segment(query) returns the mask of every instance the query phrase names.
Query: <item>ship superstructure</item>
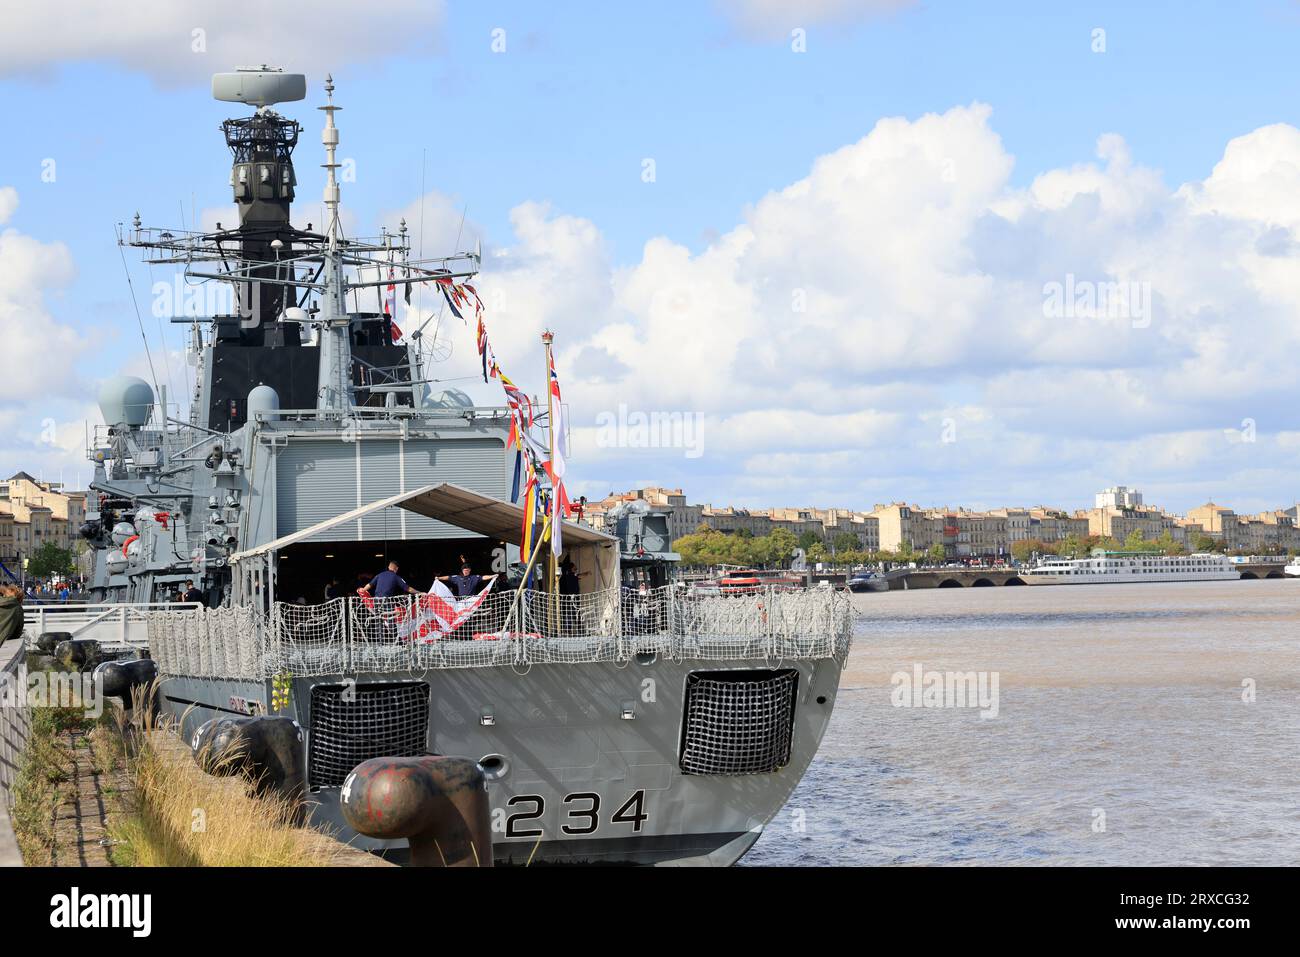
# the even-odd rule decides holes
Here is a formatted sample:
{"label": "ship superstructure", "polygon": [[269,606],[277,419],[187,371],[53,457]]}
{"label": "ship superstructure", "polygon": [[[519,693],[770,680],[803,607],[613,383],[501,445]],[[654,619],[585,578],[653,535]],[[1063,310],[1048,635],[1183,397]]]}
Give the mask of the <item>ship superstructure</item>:
{"label": "ship superstructure", "polygon": [[[137,219],[121,238],[155,263],[183,267],[187,281],[222,281],[235,289],[233,313],[190,322],[197,383],[188,414],[169,415],[166,396],[140,379],[112,379],[100,395],[104,418],[90,452],[96,471],[84,534],[98,550],[93,585],[99,600],[144,603],[165,600],[192,581],[203,601],[149,611],[149,646],[162,674],[161,700],[187,735],[212,716],[278,713],[301,724],[312,820],[370,848],[387,846],[346,832],[338,797],[352,768],[371,757],[433,753],[473,757],[486,771],[494,814],[494,857],[503,862],[730,863],[744,853],[783,804],[812,758],[829,720],[851,634],[848,600],[828,589],[796,593],[762,588],[736,596],[689,596],[671,582],[671,546],[651,515],[631,515],[619,537],[558,519],[571,589],[558,588],[560,561],[531,568],[521,505],[512,499],[511,409],[480,406],[429,379],[419,330],[405,336],[395,325],[397,291],[424,283],[455,290],[480,268],[477,251],[413,260],[404,228],[366,241],[345,236],[340,225],[335,88],[326,82],[324,224],[291,225],[299,124],[271,107],[305,97],[305,78],[263,67],[215,77],[214,96],[256,107],[254,114],[221,124],[233,157],[230,185],[241,221],[208,233],[145,229]],[[473,607],[449,608],[431,596],[374,597],[356,589],[392,560],[419,591],[464,565],[499,578]]]}

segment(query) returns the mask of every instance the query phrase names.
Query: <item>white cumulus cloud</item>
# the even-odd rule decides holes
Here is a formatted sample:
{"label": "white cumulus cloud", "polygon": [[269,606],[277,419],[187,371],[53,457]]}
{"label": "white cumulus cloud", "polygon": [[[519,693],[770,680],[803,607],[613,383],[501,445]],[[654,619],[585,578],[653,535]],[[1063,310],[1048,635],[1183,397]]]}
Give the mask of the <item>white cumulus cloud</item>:
{"label": "white cumulus cloud", "polygon": [[427,51],[435,47],[445,12],[441,0],[392,0],[379,9],[343,0],[316,0],[312,3],[258,2],[251,0],[134,0],[129,4],[106,3],[99,0],[49,0],[43,3],[7,4],[0,39],[0,76],[40,75],[68,62],[105,62],[149,75],[164,86],[202,81],[211,73],[264,64],[315,74],[341,70],[347,65],[393,54]]}
{"label": "white cumulus cloud", "polygon": [[24,467],[27,471],[69,469],[68,478],[74,477],[79,448],[83,444],[82,409],[82,385],[71,370],[88,345],[80,334],[56,318],[52,305],[75,278],[75,269],[69,250],[61,243],[39,241],[9,224],[19,208],[19,193],[11,186],[0,187],[0,437],[0,474],[7,476]]}
{"label": "white cumulus cloud", "polygon": [[6,225],[18,206],[18,194],[11,186],[0,189],[0,262],[0,404],[33,401],[46,392],[66,394],[69,383],[60,380],[61,373],[68,367],[62,363],[50,363],[49,356],[60,356],[63,361],[73,359],[81,348],[81,341],[73,330],[55,321],[49,310],[48,298],[70,283],[76,273],[69,251],[62,243],[44,243]]}
{"label": "white cumulus cloud", "polygon": [[[383,217],[390,230],[405,216],[415,246],[431,256],[483,241],[484,267],[479,283],[494,347],[507,373],[529,391],[543,392],[539,334],[556,332],[556,358],[576,434],[570,473],[577,491],[598,495],[645,479],[685,485],[693,499],[742,504],[832,504],[862,508],[895,497],[936,504],[1085,504],[1096,489],[1118,482],[1145,488],[1149,499],[1183,509],[1213,496],[1244,511],[1289,504],[1296,498],[1294,358],[1300,351],[1300,207],[1295,206],[1300,130],[1271,125],[1226,143],[1222,160],[1199,181],[1170,185],[1112,133],[1098,138],[1095,156],[1012,183],[1013,159],[998,136],[990,107],[976,103],[910,119],[884,118],[860,139],[810,161],[807,175],[759,197],[712,243],[697,251],[667,236],[650,237],[632,262],[615,261],[598,222],[537,202],[521,202],[511,213],[510,235],[492,236],[462,216],[461,200],[437,194]],[[51,304],[73,273],[67,250],[5,225],[19,213],[17,193],[0,188],[0,390],[8,422],[39,423],[46,416],[26,399],[68,388],[41,356],[77,353],[77,335],[57,322]],[[428,371],[485,401],[500,401],[499,388],[471,382],[477,366],[472,319],[466,326],[448,318],[442,334],[456,345],[451,360]],[[690,427],[666,442],[604,441],[597,422],[619,410],[663,414]]]}
{"label": "white cumulus cloud", "polygon": [[[1300,169],[1300,131],[1272,126],[1228,143],[1223,161],[1201,182],[1170,187],[1114,134],[1099,137],[1095,159],[1039,173],[1025,189],[1010,185],[1013,162],[993,128],[991,109],[979,103],[917,118],[881,120],[864,138],[813,161],[808,176],[757,199],[732,229],[698,253],[666,237],[651,238],[631,265],[610,263],[598,224],[531,202],[513,211],[514,241],[491,246],[480,284],[490,302],[488,325],[509,374],[534,389],[537,333],[552,328],[574,424],[582,428],[619,407],[702,416],[704,457],[688,463],[680,450],[583,444],[574,465],[596,488],[653,472],[699,479],[712,499],[775,503],[802,482],[843,505],[868,506],[888,475],[894,496],[1004,503],[1014,494],[1081,506],[1096,488],[1116,482],[1171,489],[1170,495],[1235,497],[1241,509],[1288,504],[1294,496],[1294,459],[1273,433],[1293,434],[1298,424],[1291,400],[1300,328],[1294,317],[1300,273],[1291,177]],[[1231,444],[1223,437],[1246,417],[1258,419],[1260,440]],[[1054,307],[1047,292],[1055,286],[1072,294]]]}

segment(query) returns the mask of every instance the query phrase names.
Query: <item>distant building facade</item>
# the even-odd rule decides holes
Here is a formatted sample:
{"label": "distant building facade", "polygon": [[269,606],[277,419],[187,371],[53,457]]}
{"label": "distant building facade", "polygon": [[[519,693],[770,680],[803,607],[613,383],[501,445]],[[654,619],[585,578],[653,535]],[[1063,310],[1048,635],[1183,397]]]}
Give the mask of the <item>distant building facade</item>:
{"label": "distant building facade", "polygon": [[942,542],[944,535],[943,521],[918,506],[898,502],[885,505],[877,505],[869,515],[877,520],[879,548],[885,551],[899,551],[908,547],[917,552],[925,551]]}
{"label": "distant building facade", "polygon": [[688,505],[683,490],[651,486],[622,493],[612,493],[601,501],[587,504],[586,518],[594,527],[606,529],[606,516],[610,509],[623,502],[642,500],[669,514],[669,533],[673,540],[696,531],[700,521],[702,506]]}
{"label": "distant building facade", "polygon": [[1086,511],[1088,523],[1088,534],[1112,538],[1121,543],[1135,532],[1141,534],[1144,539],[1153,540],[1160,538],[1167,532],[1177,543],[1186,545],[1185,532],[1177,517],[1156,508],[1136,507],[1115,507],[1105,506]]}
{"label": "distant building facade", "polygon": [[1143,497],[1139,491],[1122,486],[1116,486],[1105,490],[1095,495],[1095,509],[1109,508],[1114,509],[1140,509],[1143,505]]}
{"label": "distant building facade", "polygon": [[16,562],[18,556],[15,539],[15,522],[12,514],[5,511],[0,511],[0,561],[5,563]]}
{"label": "distant building facade", "polygon": [[[1190,510],[1184,518],[1145,504],[1141,492],[1121,485],[1098,492],[1095,508],[1073,512],[1046,506],[993,508],[983,512],[964,508],[925,508],[902,501],[875,505],[869,513],[840,508],[781,508],[759,509],[689,504],[683,490],[652,486],[611,495],[587,507],[588,521],[604,528],[604,517],[617,503],[640,499],[670,513],[670,531],[674,540],[706,526],[724,534],[748,534],[758,538],[782,528],[798,537],[811,533],[829,549],[845,533],[855,536],[862,551],[929,552],[938,544],[950,558],[982,558],[1008,556],[1016,542],[1037,541],[1050,544],[1096,536],[1122,543],[1136,532],[1146,541],[1157,541],[1167,534],[1173,542],[1190,550],[1206,535],[1230,549],[1269,552],[1300,551],[1300,521],[1295,507],[1245,516],[1213,503]],[[0,525],[0,548],[6,538]]]}
{"label": "distant building facade", "polygon": [[78,539],[78,532],[85,519],[86,492],[65,492],[60,484],[41,482],[25,472],[20,472],[0,483],[0,560],[6,564],[30,557],[33,552],[49,541],[69,550]]}
{"label": "distant building facade", "polygon": [[1238,535],[1237,530],[1239,524],[1235,512],[1231,509],[1210,502],[1204,505],[1188,511],[1187,519],[1198,524],[1206,535],[1216,540],[1229,549],[1237,548]]}

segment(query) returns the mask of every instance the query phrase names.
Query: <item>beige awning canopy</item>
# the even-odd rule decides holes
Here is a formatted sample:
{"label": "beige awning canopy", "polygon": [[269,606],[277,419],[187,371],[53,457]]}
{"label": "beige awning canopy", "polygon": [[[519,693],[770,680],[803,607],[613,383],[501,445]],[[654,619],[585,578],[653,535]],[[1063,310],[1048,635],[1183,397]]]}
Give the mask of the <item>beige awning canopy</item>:
{"label": "beige awning canopy", "polygon": [[[378,509],[397,507],[473,532],[518,546],[522,538],[523,510],[521,506],[487,496],[453,484],[442,483],[399,494],[358,508],[262,545],[231,555],[231,565],[289,546],[341,524],[353,522]],[[579,571],[594,564],[601,566],[598,578],[608,581],[617,573],[617,538],[582,525],[564,522],[562,526],[562,543],[566,553],[573,551],[588,554],[578,556]],[[592,551],[599,553],[601,560],[591,563]]]}

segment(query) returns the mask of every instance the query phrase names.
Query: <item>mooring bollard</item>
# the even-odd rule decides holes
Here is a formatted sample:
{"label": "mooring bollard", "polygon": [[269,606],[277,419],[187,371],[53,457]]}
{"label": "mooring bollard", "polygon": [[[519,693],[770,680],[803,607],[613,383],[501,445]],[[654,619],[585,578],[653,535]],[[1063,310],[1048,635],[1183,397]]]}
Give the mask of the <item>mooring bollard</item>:
{"label": "mooring bollard", "polygon": [[35,644],[36,648],[43,654],[52,656],[56,648],[61,642],[73,640],[73,633],[65,632],[42,632],[37,638]]}
{"label": "mooring bollard", "polygon": [[423,756],[406,758],[373,758],[362,763],[348,776],[342,788],[341,805],[345,821],[360,834],[381,839],[407,838],[410,848],[411,866],[492,867],[490,810],[483,771],[475,761],[459,757]]}
{"label": "mooring bollard", "polygon": [[285,717],[255,716],[236,718],[213,718],[199,727],[192,738],[191,747],[196,761],[202,770],[215,776],[242,775],[249,780],[255,795],[274,793],[297,802],[299,823],[305,814],[304,800],[306,791],[302,730],[297,722]]}
{"label": "mooring bollard", "polygon": [[54,655],[57,662],[67,669],[72,670],[83,671],[98,665],[102,659],[100,643],[96,640],[90,639],[72,639],[61,641],[56,645]]}
{"label": "mooring bollard", "polygon": [[[131,709],[133,705],[133,695],[136,689],[140,689],[140,695],[147,694],[149,685],[157,676],[157,664],[147,657],[135,660],[103,662],[94,668],[93,676],[105,696],[119,699],[125,709]],[[152,713],[156,713],[158,708],[157,694],[149,695],[148,710]]]}

